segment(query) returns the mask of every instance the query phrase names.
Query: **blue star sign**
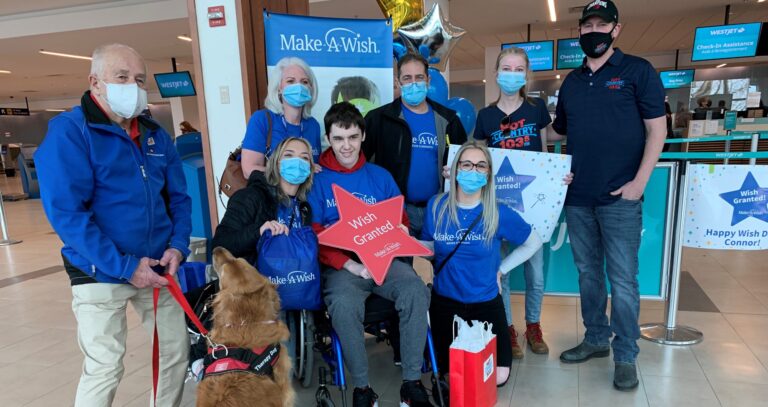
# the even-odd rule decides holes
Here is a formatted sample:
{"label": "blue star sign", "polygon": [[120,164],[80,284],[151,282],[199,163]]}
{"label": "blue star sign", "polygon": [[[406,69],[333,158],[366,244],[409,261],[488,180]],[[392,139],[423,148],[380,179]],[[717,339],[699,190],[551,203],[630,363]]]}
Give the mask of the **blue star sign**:
{"label": "blue star sign", "polygon": [[495,176],[495,183],[497,200],[506,204],[519,212],[525,211],[522,195],[522,191],[530,185],[537,177],[530,175],[522,175],[516,174],[510,162],[508,157],[505,157],[503,162]]}
{"label": "blue star sign", "polygon": [[746,177],[740,189],[733,191],[720,194],[720,197],[733,206],[733,212],[731,226],[735,225],[746,219],[750,216],[768,223],[768,188],[761,188],[758,184],[751,172],[749,172]]}

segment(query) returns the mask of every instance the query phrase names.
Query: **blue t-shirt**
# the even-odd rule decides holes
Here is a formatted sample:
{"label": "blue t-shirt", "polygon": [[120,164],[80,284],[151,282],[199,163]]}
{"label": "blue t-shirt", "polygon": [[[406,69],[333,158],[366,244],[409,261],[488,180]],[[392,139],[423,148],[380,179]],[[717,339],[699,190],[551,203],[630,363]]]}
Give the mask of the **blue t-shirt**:
{"label": "blue t-shirt", "polygon": [[569,186],[565,204],[577,206],[600,206],[615,202],[620,197],[609,194],[635,178],[643,156],[646,139],[645,119],[659,118],[665,115],[665,94],[659,75],[649,62],[641,58],[625,54],[616,48],[614,53],[597,72],[592,72],[586,64],[570,72],[561,86],[553,125],[554,131],[567,136],[567,153],[572,155],[573,182]]}
{"label": "blue t-shirt", "polygon": [[434,113],[430,105],[426,113],[415,113],[403,105],[402,113],[405,120],[408,124],[412,137],[411,159],[406,194],[406,201],[410,203],[425,203],[433,196],[439,192],[438,145]]}
{"label": "blue t-shirt", "polygon": [[[294,125],[287,122],[282,115],[279,115],[266,109],[262,109],[255,112],[250,118],[242,145],[243,148],[265,154],[268,158],[277,147],[281,141],[289,137],[300,137],[308,140],[312,147],[312,151],[314,162],[318,162],[321,150],[320,129],[319,123],[312,117],[302,120],[300,125]],[[271,145],[268,152],[266,146],[266,136],[268,129],[267,114],[271,114],[272,118],[272,128]]]}
{"label": "blue t-shirt", "polygon": [[[524,221],[516,211],[503,204],[497,204],[499,215],[499,227],[490,244],[486,244],[483,219],[481,219],[470,232],[457,251],[435,278],[433,286],[436,293],[463,303],[475,303],[489,301],[498,295],[497,275],[501,261],[500,249],[502,239],[519,246],[527,240],[531,232],[531,226]],[[436,230],[436,221],[433,209],[438,196],[429,201],[422,231],[422,240],[434,242],[434,263],[436,268],[454,249],[468,228],[483,209],[482,203],[471,209],[458,208],[459,225],[454,225],[447,218],[440,230]],[[441,195],[440,205],[437,206],[437,216],[443,202],[447,199],[447,195]]]}
{"label": "blue t-shirt", "polygon": [[281,203],[278,204],[277,221],[282,224],[289,226],[290,229],[298,228],[302,228],[302,219],[298,202],[295,197],[291,198],[291,202],[289,206],[287,206]]}
{"label": "blue t-shirt", "polygon": [[488,147],[534,151],[542,152],[541,130],[548,126],[552,121],[544,101],[539,98],[533,98],[534,105],[525,100],[505,121],[507,115],[496,104],[481,109],[478,113],[473,137],[478,140],[486,140]]}
{"label": "blue t-shirt", "polygon": [[353,173],[343,173],[332,170],[326,167],[320,172],[315,175],[313,183],[308,199],[312,212],[312,222],[321,224],[326,227],[336,223],[339,219],[338,211],[331,184],[336,184],[368,204],[372,204],[401,195],[397,185],[389,172],[375,164],[367,163]]}

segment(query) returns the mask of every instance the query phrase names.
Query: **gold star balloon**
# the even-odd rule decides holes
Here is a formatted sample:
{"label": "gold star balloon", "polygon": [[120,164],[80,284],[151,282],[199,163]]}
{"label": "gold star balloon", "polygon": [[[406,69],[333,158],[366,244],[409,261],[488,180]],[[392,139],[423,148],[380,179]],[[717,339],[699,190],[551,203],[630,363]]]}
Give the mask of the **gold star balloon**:
{"label": "gold star balloon", "polygon": [[377,0],[377,3],[386,17],[392,17],[392,28],[394,33],[402,26],[405,24],[409,24],[420,19],[423,15],[423,0]]}
{"label": "gold star balloon", "polygon": [[466,32],[464,29],[454,26],[443,17],[438,4],[434,4],[428,13],[423,18],[413,23],[403,26],[397,31],[402,40],[411,52],[418,53],[424,56],[429,62],[433,66],[442,71],[445,70],[449,56],[453,49],[461,38]]}

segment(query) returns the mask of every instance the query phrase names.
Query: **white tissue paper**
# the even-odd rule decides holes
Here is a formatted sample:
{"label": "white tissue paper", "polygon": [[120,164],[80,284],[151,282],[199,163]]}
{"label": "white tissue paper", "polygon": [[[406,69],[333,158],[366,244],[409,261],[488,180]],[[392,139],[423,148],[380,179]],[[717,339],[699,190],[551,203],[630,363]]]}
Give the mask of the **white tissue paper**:
{"label": "white tissue paper", "polygon": [[454,339],[450,348],[462,350],[473,353],[477,353],[483,350],[495,336],[492,332],[493,324],[490,323],[473,320],[471,326],[459,316],[455,315],[453,324],[454,332]]}

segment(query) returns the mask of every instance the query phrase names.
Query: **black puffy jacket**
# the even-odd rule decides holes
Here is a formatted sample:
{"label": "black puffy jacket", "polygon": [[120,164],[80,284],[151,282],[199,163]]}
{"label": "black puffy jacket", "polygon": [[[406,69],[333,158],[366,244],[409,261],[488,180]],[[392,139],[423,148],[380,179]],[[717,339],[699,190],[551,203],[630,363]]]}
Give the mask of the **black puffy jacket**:
{"label": "black puffy jacket", "polygon": [[[212,247],[222,247],[228,250],[236,257],[242,257],[250,263],[255,264],[258,257],[257,244],[260,237],[260,228],[265,222],[277,219],[278,200],[276,187],[268,184],[263,172],[253,171],[250,176],[246,187],[236,193],[229,199],[226,211],[222,220],[216,230],[212,242]],[[299,202],[303,225],[311,225],[311,210],[308,202]]]}

